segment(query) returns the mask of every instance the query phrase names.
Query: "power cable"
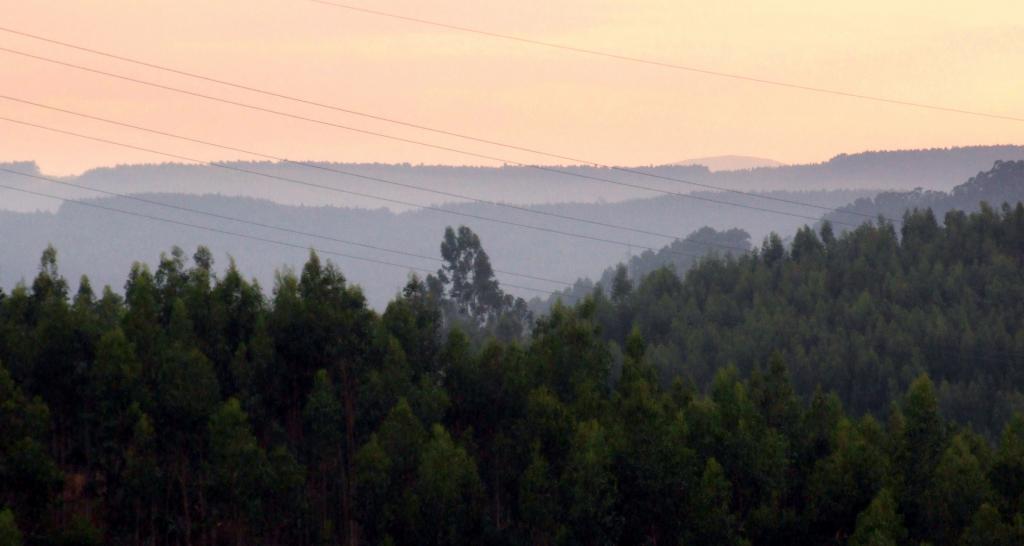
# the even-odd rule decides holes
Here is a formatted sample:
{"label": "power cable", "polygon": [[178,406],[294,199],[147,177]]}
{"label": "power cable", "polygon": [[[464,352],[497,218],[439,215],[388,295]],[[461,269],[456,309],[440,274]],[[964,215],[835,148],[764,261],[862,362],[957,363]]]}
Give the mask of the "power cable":
{"label": "power cable", "polygon": [[578,53],[690,72],[700,74],[798,90],[923,109],[1017,122],[1024,122],[1024,118],[1007,115],[957,108],[827,88],[819,87],[702,68],[609,52],[527,38],[392,13],[354,6],[326,0],[307,0],[315,3],[367,14],[395,19],[528,44]]}
{"label": "power cable", "polygon": [[512,209],[534,214],[568,220],[659,237],[710,246],[715,246],[745,252],[746,248],[714,242],[695,239],[691,237],[680,237],[652,231],[536,209],[524,206],[478,198],[470,196],[376,177],[372,177],[316,163],[296,161],[282,157],[181,135],[58,107],[0,94],[0,99],[16,102],[110,124],[195,143],[287,163],[388,184],[499,207]]}
{"label": "power cable", "polygon": [[[444,263],[442,258],[403,251],[334,237],[310,232],[283,227],[212,212],[166,203],[132,195],[118,193],[71,182],[12,170],[0,167],[0,171],[35,179],[94,192],[110,196],[144,203],[162,207],[255,226],[293,234],[317,238],[378,251]],[[564,286],[570,286],[574,283],[496,269],[496,273],[551,283]]]}
{"label": "power cable", "polygon": [[[382,138],[508,164],[584,179],[602,182],[667,195],[787,216],[817,222],[821,218],[726,201],[610,179],[546,166],[529,164],[522,162],[460,149],[353,127],[223,98],[165,85],[41,56],[7,48],[0,46],[0,51],[122,80],[138,84],[166,90],[262,112]],[[834,224],[857,227],[855,224],[834,220]],[[855,214],[865,216],[862,212]]]}
{"label": "power cable", "polygon": [[0,26],[1,31],[117,60],[256,93],[353,115],[445,135],[476,142],[526,152],[581,164],[690,185],[707,189],[737,194],[832,212],[864,217],[874,220],[872,215],[768,195],[745,191],[658,174],[632,168],[608,165],[593,161],[475,136],[404,121],[382,115],[363,112],[348,108],[285,94],[161,65],[33,34]]}
{"label": "power cable", "polygon": [[[195,224],[105,206],[94,203],[64,198],[49,194],[1,184],[0,188],[32,195],[59,200],[63,202],[142,218],[201,230],[293,248],[305,250],[312,250],[321,254],[330,255],[387,266],[428,273],[435,273],[427,269],[358,256],[291,243]],[[545,290],[505,283],[502,283],[504,286],[551,295],[561,295],[553,291]],[[0,169],[15,174],[24,174],[4,169]]]}
{"label": "power cable", "polygon": [[[15,119],[0,117],[0,121],[23,125],[53,132],[154,154],[194,163],[281,181],[387,202],[495,223],[577,238],[627,247],[638,247],[656,252],[660,249],[638,244],[565,231],[482,216],[429,205],[425,205],[348,190],[287,177],[256,171],[221,163],[204,161],[199,159],[92,136]],[[703,254],[686,253],[664,249],[668,253],[697,258]]]}

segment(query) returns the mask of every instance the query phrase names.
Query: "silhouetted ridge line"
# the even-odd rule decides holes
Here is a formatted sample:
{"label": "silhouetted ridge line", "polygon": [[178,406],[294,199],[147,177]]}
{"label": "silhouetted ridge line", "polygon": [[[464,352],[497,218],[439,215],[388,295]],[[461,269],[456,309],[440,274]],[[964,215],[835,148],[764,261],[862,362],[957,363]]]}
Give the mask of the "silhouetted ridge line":
{"label": "silhouetted ridge line", "polygon": [[[506,225],[616,245],[631,248],[636,248],[657,251],[654,247],[628,242],[614,240],[504,220],[427,205],[419,204],[352,191],[301,180],[246,169],[216,162],[209,162],[185,156],[78,133],[0,116],[0,121],[4,121],[94,141],[146,152],[194,163],[301,185],[407,206]],[[671,253],[686,256],[699,256],[700,254],[671,251]],[[375,177],[353,174],[352,176],[374,180]]]}
{"label": "silhouetted ridge line", "polygon": [[[403,121],[376,114],[372,114],[279,93],[232,82],[105,52],[7,28],[0,27],[0,31],[7,32],[118,60],[253,92],[359,116],[477,142],[526,152],[617,171],[637,175],[731,193],[827,211],[860,216],[858,213],[789,199],[765,195],[678,178],[626,167],[613,166],[589,160],[544,151],[534,148],[510,144],[484,138]],[[31,55],[12,50],[0,48],[6,51],[90,71],[147,85],[151,84],[133,79]],[[441,149],[497,161],[511,163],[526,167],[537,168],[542,167],[499,158],[495,158],[445,147]],[[400,139],[404,141],[431,147],[437,147],[423,142]],[[643,189],[665,193],[663,190],[639,186],[633,186]],[[571,176],[577,174],[564,171],[554,170]],[[371,133],[383,138],[393,138],[390,136]],[[221,100],[213,97],[203,97],[213,100]],[[610,180],[600,179],[607,182],[618,183]],[[167,90],[165,86],[157,86]]]}
{"label": "silhouetted ridge line", "polygon": [[[59,197],[51,194],[0,184],[0,188],[32,195],[59,200],[63,202],[142,218],[206,231],[288,247],[305,250],[312,250],[321,254],[330,255],[382,265],[432,274],[436,271],[414,266],[409,266],[386,261],[363,257],[282,241],[190,223],[101,205],[94,203]],[[557,292],[505,283],[501,283],[503,286],[552,295],[560,295]],[[0,168],[1,171],[17,175],[25,175],[16,171]]]}
{"label": "silhouetted ridge line", "polygon": [[704,241],[615,224],[535,209],[524,206],[483,199],[447,191],[437,190],[416,185],[363,175],[315,163],[296,161],[273,155],[225,145],[127,123],[9,96],[0,95],[0,99],[17,102],[119,126],[242,153],[273,160],[354,177],[366,178],[378,182],[471,201],[483,204],[523,211],[534,214],[579,222],[665,238],[672,241],[679,240],[710,246],[716,246],[733,250],[745,251],[745,248],[713,242]]}
{"label": "silhouetted ridge line", "polygon": [[[162,207],[260,227],[294,234],[312,237],[374,250],[444,263],[444,260],[438,257],[408,252],[329,236],[235,217],[157,201],[136,196],[109,191],[80,184],[12,170],[0,167],[1,171],[26,177],[86,190],[106,195],[140,202]],[[571,282],[557,280],[536,276],[495,269],[496,273],[567,286],[572,286]]]}

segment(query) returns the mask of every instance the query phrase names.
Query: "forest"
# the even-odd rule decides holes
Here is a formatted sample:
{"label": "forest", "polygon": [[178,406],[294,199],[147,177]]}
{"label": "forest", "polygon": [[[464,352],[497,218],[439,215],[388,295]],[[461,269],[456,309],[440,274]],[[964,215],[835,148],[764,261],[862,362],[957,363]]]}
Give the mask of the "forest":
{"label": "forest", "polygon": [[480,238],[467,227],[446,230],[440,248],[444,264],[435,275],[410,280],[381,313],[375,312],[338,267],[312,253],[301,271],[281,270],[269,292],[230,263],[218,270],[210,251],[200,246],[190,259],[178,247],[163,255],[157,267],[133,266],[122,290],[94,290],[86,277],[75,288],[61,275],[55,248],[44,250],[35,279],[0,296],[0,545],[239,545],[243,544],[490,545],[1013,545],[1024,540],[1024,204],[946,214],[940,222],[930,210],[909,212],[897,224],[883,220],[837,235],[829,224],[800,230],[788,246],[775,234],[750,253],[705,256],[681,276],[667,266],[632,276],[627,266],[617,268],[608,287],[533,316],[523,300],[502,292]]}
{"label": "forest", "polygon": [[850,218],[851,213],[876,217],[880,215],[893,218],[899,218],[906,209],[930,209],[939,217],[952,210],[971,212],[978,210],[980,202],[997,203],[1015,203],[1024,198],[1024,161],[999,161],[995,162],[991,169],[980,172],[963,183],[954,187],[948,192],[920,188],[907,192],[886,191],[869,198],[859,198],[850,204],[826,215],[824,219],[832,221],[844,221]]}

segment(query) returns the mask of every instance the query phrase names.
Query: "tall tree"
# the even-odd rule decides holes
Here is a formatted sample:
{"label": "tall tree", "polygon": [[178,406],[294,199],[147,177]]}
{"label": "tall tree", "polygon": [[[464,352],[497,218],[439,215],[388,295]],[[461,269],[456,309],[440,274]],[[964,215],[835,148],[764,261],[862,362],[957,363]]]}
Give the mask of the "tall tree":
{"label": "tall tree", "polygon": [[249,536],[247,530],[255,528],[257,523],[263,515],[260,501],[268,476],[268,464],[265,453],[260,447],[252,433],[248,418],[237,399],[232,398],[223,404],[211,417],[208,425],[210,450],[208,468],[210,484],[210,502],[213,520],[218,535],[239,546],[256,538]]}
{"label": "tall tree", "polygon": [[447,298],[448,322],[466,322],[474,328],[485,328],[498,334],[505,339],[514,339],[522,334],[531,317],[525,301],[505,293],[501,290],[488,255],[482,246],[479,236],[466,226],[461,226],[456,230],[446,228],[441,246],[441,254],[445,263],[438,271],[437,276],[428,278],[427,285],[435,287],[436,296]]}
{"label": "tall tree", "polygon": [[907,542],[907,532],[903,525],[903,519],[898,512],[896,502],[889,489],[883,488],[876,496],[865,511],[858,515],[856,529],[849,542],[850,546],[898,546]]}

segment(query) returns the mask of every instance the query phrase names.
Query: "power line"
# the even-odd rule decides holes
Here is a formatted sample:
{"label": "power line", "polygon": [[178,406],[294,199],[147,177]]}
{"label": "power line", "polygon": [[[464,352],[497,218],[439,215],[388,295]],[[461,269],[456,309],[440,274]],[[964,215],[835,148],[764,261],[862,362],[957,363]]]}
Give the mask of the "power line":
{"label": "power line", "polygon": [[[428,273],[434,273],[431,270],[343,253],[250,235],[146,214],[106,206],[96,203],[65,198],[46,193],[0,184],[0,189],[4,189],[36,196],[57,200],[62,202],[154,221],[225,235],[302,250],[312,250],[320,254],[329,255],[391,267]],[[974,354],[974,358],[981,359],[989,358],[1002,363],[1007,359],[1024,358],[1024,354],[1007,352],[998,356],[994,353]],[[502,284],[507,287],[540,293],[560,297],[571,297],[570,294],[506,283]],[[961,353],[978,353],[983,351],[951,345],[936,345],[926,341],[916,346],[920,350],[926,350],[928,345],[955,350]],[[64,184],[64,182],[0,167],[1,172]],[[203,212],[185,208],[191,212]]]}
{"label": "power line", "polygon": [[[378,251],[439,262],[445,262],[441,258],[382,247],[294,229],[264,223],[172,204],[157,201],[136,196],[118,193],[75,183],[17,171],[0,167],[0,171],[53,183],[86,190],[106,195],[135,201],[162,207],[255,226],[289,233],[317,238]],[[496,269],[496,273],[551,283],[564,286],[570,286],[574,283]]]}
{"label": "power line", "polygon": [[[162,89],[235,106],[280,116],[337,128],[358,133],[493,161],[584,179],[602,182],[667,195],[787,216],[817,222],[821,218],[737,203],[631,183],[539,165],[534,165],[499,157],[377,132],[299,115],[241,102],[147,81],[80,65],[3,47],[0,47],[0,51],[101,75],[155,88]],[[855,224],[833,220],[834,224],[857,227]]]}
{"label": "power line", "polygon": [[314,163],[291,160],[283,157],[263,153],[163,131],[58,107],[0,94],[0,99],[16,102],[110,124],[186,141],[292,164],[354,177],[362,178],[391,185],[472,201],[483,204],[512,209],[539,215],[557,218],[665,238],[671,240],[680,240],[708,246],[713,246],[744,252],[748,249],[737,246],[695,239],[691,237],[681,237],[657,232],[536,209],[524,206],[483,199],[456,193],[428,188],[422,186],[369,176]]}
{"label": "power line", "polygon": [[[655,248],[638,244],[565,231],[493,218],[429,205],[425,205],[348,190],[301,180],[242,168],[231,165],[214,162],[209,162],[185,156],[92,136],[15,119],[0,117],[0,121],[23,125],[62,134],[145,152],[203,165],[306,186],[387,202],[495,223],[582,239],[628,247],[638,247],[657,252]],[[665,249],[667,253],[691,257],[698,257],[702,254],[686,253]]]}
{"label": "power line", "polygon": [[614,170],[621,172],[685,184],[697,187],[742,195],[827,211],[875,219],[872,215],[767,195],[750,192],[653,173],[637,169],[604,164],[594,161],[545,151],[534,148],[511,144],[458,132],[430,127],[377,114],[368,113],[348,108],[285,94],[161,65],[58,40],[0,26],[1,31],[117,60],[256,93],[353,115],[490,145],[526,152],[581,164]]}
{"label": "power line", "polygon": [[[0,184],[0,189],[4,189],[36,196],[57,200],[62,202],[91,208],[189,228],[302,250],[311,250],[321,254],[334,256],[408,270],[432,273],[434,271],[414,266],[410,266],[328,250],[260,237],[151,215],[106,206],[96,203],[65,198],[41,192]],[[1006,359],[1024,358],[1024,354],[1007,352],[996,357],[996,353],[974,354],[974,358],[983,360],[987,358],[1003,363]],[[506,283],[503,286],[560,297],[572,297],[568,293],[546,290]],[[962,353],[981,353],[976,349],[966,348],[950,345],[936,345],[926,342],[916,345],[919,350],[926,350],[928,344],[941,348],[952,349]],[[0,167],[1,172],[63,184],[64,182]],[[201,211],[179,207],[174,207],[193,212],[205,214]],[[99,190],[94,190],[104,193],[112,193]],[[165,205],[157,202],[150,202],[154,204]]]}
{"label": "power line", "polygon": [[[150,215],[101,205],[94,203],[64,198],[49,194],[1,184],[0,188],[42,197],[54,199],[67,203],[89,207],[93,208],[186,227],[287,247],[305,250],[312,250],[321,254],[330,255],[387,266],[428,273],[433,273],[433,271],[419,267],[411,266],[327,250],[235,232]],[[551,295],[562,295],[557,292],[505,283],[504,286]],[[24,174],[4,169],[0,169],[15,174]]]}
{"label": "power line", "polygon": [[1024,118],[1007,115],[957,108],[866,94],[794,83],[667,62],[615,53],[544,41],[462,26],[344,4],[326,0],[307,0],[315,3],[367,14],[395,19],[528,44],[593,56],[601,57],[724,78],[836,96],[916,108],[1017,122],[1024,122]]}

